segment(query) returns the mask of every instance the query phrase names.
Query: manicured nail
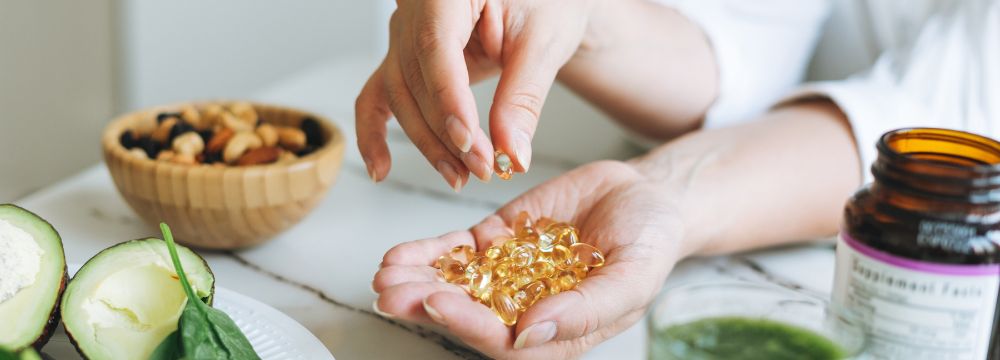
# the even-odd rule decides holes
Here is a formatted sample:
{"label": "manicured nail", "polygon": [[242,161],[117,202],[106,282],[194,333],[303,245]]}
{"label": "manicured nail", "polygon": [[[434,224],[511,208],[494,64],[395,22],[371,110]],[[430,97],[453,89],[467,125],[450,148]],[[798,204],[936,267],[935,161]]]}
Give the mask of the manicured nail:
{"label": "manicured nail", "polygon": [[527,172],[531,161],[531,140],[528,134],[521,130],[516,130],[513,139],[513,146],[514,156],[523,169],[524,172]]}
{"label": "manicured nail", "polygon": [[370,166],[368,166],[368,173],[373,183],[378,183],[377,176],[377,174],[374,168]]}
{"label": "manicured nail", "polygon": [[492,172],[489,165],[480,156],[473,152],[466,152],[461,155],[462,160],[469,169],[477,169],[472,173],[483,182],[489,182]]}
{"label": "manicured nail", "polygon": [[[373,282],[371,283],[370,284],[370,290],[374,295],[378,295],[378,293],[375,289],[374,286],[374,282]],[[374,307],[374,304],[373,305]]]}
{"label": "manicured nail", "polygon": [[428,304],[427,298],[425,298],[422,303],[426,313],[428,314],[431,319],[437,323],[442,325],[446,325],[444,319],[439,312]]}
{"label": "manicured nail", "polygon": [[455,169],[451,164],[443,160],[439,160],[436,166],[437,170],[452,187],[458,193],[461,189],[462,181],[460,177]]}
{"label": "manicured nail", "polygon": [[531,326],[522,331],[515,340],[514,349],[519,349],[541,345],[550,341],[555,337],[557,328],[555,322],[551,321],[545,321],[547,322],[538,323]]}
{"label": "manicured nail", "polygon": [[462,121],[453,115],[447,118],[445,122],[446,130],[454,145],[459,148],[460,151],[465,152],[469,152],[472,145],[472,137],[470,131]]}
{"label": "manicured nail", "polygon": [[372,304],[372,308],[375,313],[380,316],[386,318],[395,318],[395,316],[391,314],[385,312],[381,310],[378,306],[378,300],[376,299]]}

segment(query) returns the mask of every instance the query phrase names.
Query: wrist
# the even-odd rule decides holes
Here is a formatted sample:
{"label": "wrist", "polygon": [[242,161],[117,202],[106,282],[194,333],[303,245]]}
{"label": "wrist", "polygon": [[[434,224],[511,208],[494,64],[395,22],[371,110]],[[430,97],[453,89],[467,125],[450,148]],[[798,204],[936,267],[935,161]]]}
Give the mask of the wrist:
{"label": "wrist", "polygon": [[712,194],[696,194],[694,190],[698,188],[698,179],[701,174],[708,171],[713,161],[712,153],[692,153],[688,154],[672,149],[670,145],[665,145],[641,157],[628,161],[635,169],[644,185],[656,193],[655,197],[666,208],[671,208],[675,218],[672,225],[680,229],[676,251],[682,258],[704,253],[715,233],[724,224],[711,222],[711,210],[702,206]]}

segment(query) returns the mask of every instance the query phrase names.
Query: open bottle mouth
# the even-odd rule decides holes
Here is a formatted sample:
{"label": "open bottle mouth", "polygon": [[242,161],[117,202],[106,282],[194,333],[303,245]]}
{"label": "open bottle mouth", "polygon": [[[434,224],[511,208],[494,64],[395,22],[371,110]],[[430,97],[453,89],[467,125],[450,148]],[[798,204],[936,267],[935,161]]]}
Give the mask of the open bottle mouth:
{"label": "open bottle mouth", "polygon": [[955,200],[979,204],[1000,203],[1000,142],[983,136],[956,130],[929,128],[906,128],[888,132],[881,137],[877,145],[879,155],[872,167],[872,173],[880,184],[907,192],[949,200]]}

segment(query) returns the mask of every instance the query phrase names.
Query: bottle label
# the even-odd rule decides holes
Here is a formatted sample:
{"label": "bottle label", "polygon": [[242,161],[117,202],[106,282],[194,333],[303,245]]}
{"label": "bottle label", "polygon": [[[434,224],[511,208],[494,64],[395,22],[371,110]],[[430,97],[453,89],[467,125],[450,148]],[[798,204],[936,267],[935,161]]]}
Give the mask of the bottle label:
{"label": "bottle label", "polygon": [[868,353],[872,358],[920,360],[955,359],[981,360],[986,358],[989,349],[1000,281],[1000,265],[962,265],[940,264],[917,261],[893,255],[870,247],[852,238],[842,231],[837,246],[836,268],[833,295],[833,303],[855,312],[868,333]]}

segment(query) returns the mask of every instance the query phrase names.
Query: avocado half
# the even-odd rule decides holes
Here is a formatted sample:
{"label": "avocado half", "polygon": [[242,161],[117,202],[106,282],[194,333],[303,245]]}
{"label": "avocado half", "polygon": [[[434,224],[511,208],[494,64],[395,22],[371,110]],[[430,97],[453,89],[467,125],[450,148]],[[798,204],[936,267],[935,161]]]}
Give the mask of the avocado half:
{"label": "avocado half", "polygon": [[[73,344],[84,358],[97,360],[112,359],[146,359],[163,340],[177,329],[178,320],[187,300],[171,261],[166,242],[155,237],[124,242],[105,249],[86,262],[74,276],[67,287],[61,303],[63,325]],[[214,276],[204,259],[189,249],[178,245],[177,250],[185,272],[197,296],[210,305],[214,294]]]}
{"label": "avocado half", "polygon": [[4,204],[0,206],[0,329],[0,346],[18,351],[30,346],[40,349],[50,338],[59,318],[58,303],[67,282],[66,264],[62,241],[56,230],[42,218],[16,205]]}

